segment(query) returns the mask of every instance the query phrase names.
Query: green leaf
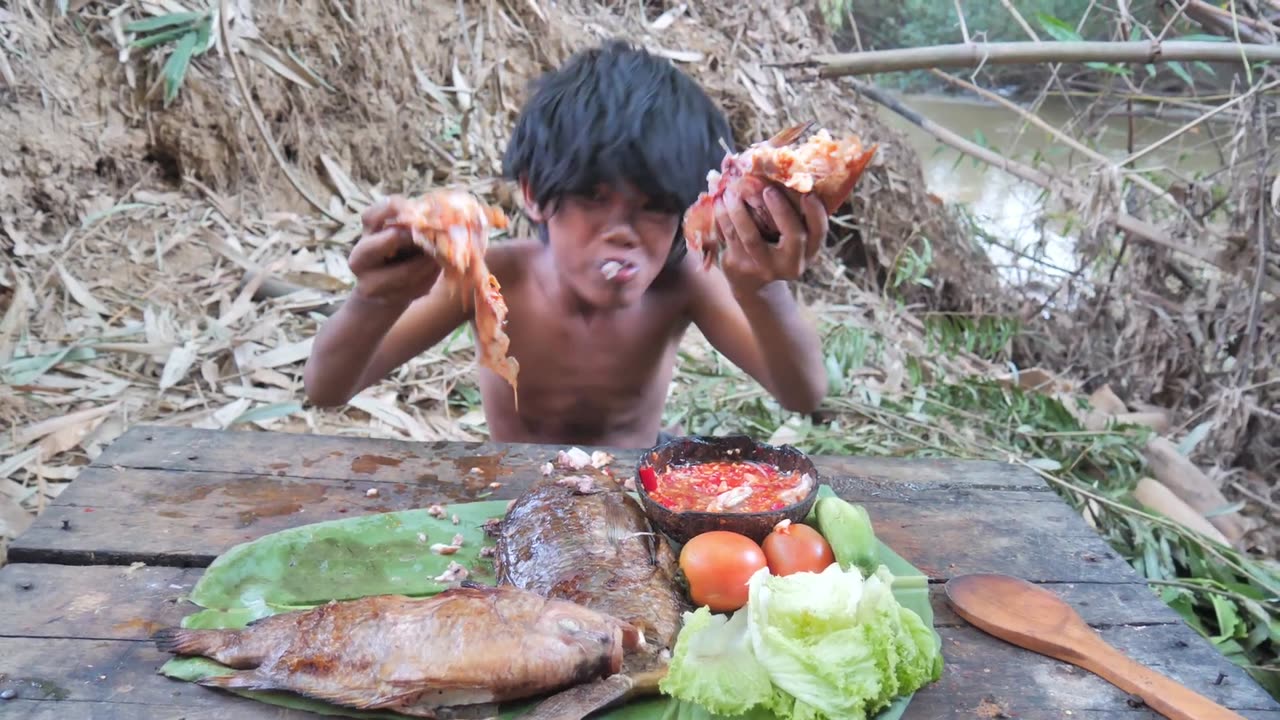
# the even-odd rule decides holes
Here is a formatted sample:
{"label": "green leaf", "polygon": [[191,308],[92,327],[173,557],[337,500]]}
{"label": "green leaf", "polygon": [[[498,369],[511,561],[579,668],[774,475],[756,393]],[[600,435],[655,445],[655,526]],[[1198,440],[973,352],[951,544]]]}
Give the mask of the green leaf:
{"label": "green leaf", "polygon": [[1096,62],[1087,62],[1083,65],[1092,69],[1104,71],[1114,74],[1121,75],[1128,75],[1131,71],[1126,67],[1112,63]]}
{"label": "green leaf", "polygon": [[1205,438],[1215,422],[1211,419],[1199,424],[1194,428],[1178,443],[1177,447],[1178,453],[1185,457],[1189,457],[1192,453],[1197,445]]}
{"label": "green leaf", "polygon": [[1227,38],[1218,35],[1206,34],[1191,34],[1189,35],[1181,36],[1177,39],[1186,41],[1209,42],[1228,42]]}
{"label": "green leaf", "polygon": [[1035,458],[1026,462],[1027,464],[1047,472],[1054,472],[1062,469],[1062,464],[1051,458]]}
{"label": "green leaf", "polygon": [[1044,30],[1058,40],[1066,42],[1075,41],[1081,41],[1082,39],[1078,32],[1071,26],[1059,19],[1050,15],[1043,13],[1037,13],[1037,18]]}
{"label": "green leaf", "polygon": [[260,406],[249,410],[236,417],[230,424],[231,425],[267,420],[287,416],[302,410],[302,405],[297,402],[284,402]]}
{"label": "green leaf", "polygon": [[1236,637],[1238,630],[1241,636],[1247,635],[1247,628],[1240,618],[1237,606],[1229,599],[1216,593],[1209,596],[1214,610],[1219,630],[1215,637],[1224,640]]}
{"label": "green leaf", "polygon": [[188,25],[204,17],[207,13],[201,12],[181,12],[157,16],[133,22],[124,26],[124,31],[130,33],[144,33],[149,31],[181,25]]}
{"label": "green leaf", "polygon": [[165,81],[164,107],[167,107],[175,99],[183,80],[194,50],[196,46],[197,32],[187,32],[179,41],[161,71]]}
{"label": "green leaf", "polygon": [[130,43],[130,47],[137,49],[143,49],[167,43],[174,40],[182,37],[191,30],[184,27],[137,38]]}
{"label": "green leaf", "polygon": [[1172,72],[1173,72],[1189,86],[1194,86],[1193,80],[1190,74],[1180,62],[1176,61],[1172,61],[1167,64]]}
{"label": "green leaf", "polygon": [[70,361],[85,361],[97,358],[97,353],[91,348],[70,346],[50,353],[13,359],[4,365],[0,377],[6,384],[21,385],[30,383],[60,363]]}

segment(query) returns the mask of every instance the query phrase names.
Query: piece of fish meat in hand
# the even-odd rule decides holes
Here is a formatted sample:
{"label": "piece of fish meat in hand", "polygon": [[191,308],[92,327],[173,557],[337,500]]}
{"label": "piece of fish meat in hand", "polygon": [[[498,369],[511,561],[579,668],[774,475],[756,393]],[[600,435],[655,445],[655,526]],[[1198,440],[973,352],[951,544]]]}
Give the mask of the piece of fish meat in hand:
{"label": "piece of fish meat in hand", "polygon": [[625,655],[621,673],[613,677],[586,683],[552,696],[522,717],[526,720],[580,718],[609,705],[658,691],[657,683],[664,674],[685,612],[693,609],[676,582],[678,562],[666,538],[653,527],[640,506],[614,478],[596,478],[588,493],[571,484],[543,481],[518,497],[494,532],[498,537],[495,562],[499,582],[579,604],[625,621],[643,633],[644,646]]}
{"label": "piece of fish meat in hand", "polygon": [[239,671],[232,674],[201,679],[198,684],[228,689],[287,691],[338,705],[365,710],[384,709],[421,717],[444,717],[449,709],[505,702],[540,695],[610,676],[620,671],[625,653],[641,642],[637,629],[615,618],[567,601],[552,599],[511,586],[489,587],[471,584],[422,599],[385,595],[331,603],[308,610],[265,617],[240,630],[168,628],[153,636],[160,651],[208,657]]}

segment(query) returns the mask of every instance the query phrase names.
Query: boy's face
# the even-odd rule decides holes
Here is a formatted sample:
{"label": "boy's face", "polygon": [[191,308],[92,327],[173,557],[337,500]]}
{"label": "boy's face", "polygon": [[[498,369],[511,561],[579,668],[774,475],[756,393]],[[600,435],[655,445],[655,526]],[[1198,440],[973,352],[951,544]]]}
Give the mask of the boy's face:
{"label": "boy's face", "polygon": [[667,259],[681,216],[660,208],[631,185],[624,183],[619,186],[601,186],[590,196],[571,195],[563,197],[549,216],[534,208],[529,190],[525,188],[526,207],[530,209],[533,220],[546,223],[550,247],[562,279],[581,298],[591,305],[602,308],[626,306],[636,302],[658,275]]}

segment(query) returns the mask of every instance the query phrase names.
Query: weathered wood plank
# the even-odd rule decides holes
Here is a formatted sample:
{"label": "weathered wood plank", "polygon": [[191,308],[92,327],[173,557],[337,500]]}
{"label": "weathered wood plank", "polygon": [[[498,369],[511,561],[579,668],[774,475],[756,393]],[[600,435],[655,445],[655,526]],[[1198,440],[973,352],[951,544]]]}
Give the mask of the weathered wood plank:
{"label": "weathered wood plank", "polygon": [[[1053,660],[1006,645],[969,627],[942,628],[946,669],[942,680],[917,694],[907,718],[957,717],[957,712],[996,704],[1012,717],[1034,717],[1052,711],[1061,715],[1067,711],[1135,712],[1134,717],[1159,718],[1154,712],[1129,707],[1127,695],[1094,675]],[[22,699],[59,697],[73,702],[59,706],[74,708],[78,702],[133,703],[142,707],[179,705],[194,710],[222,710],[238,717],[244,702],[219,692],[165,678],[155,672],[167,657],[147,642],[32,638],[0,638],[0,689],[14,689]],[[1193,631],[1181,625],[1163,625],[1140,628],[1126,626],[1102,630],[1103,637],[1124,651],[1224,705],[1240,709],[1280,711],[1280,706],[1218,655],[1209,645],[1186,635]],[[1220,672],[1226,677],[1215,685]]]}
{"label": "weathered wood plank", "polygon": [[[476,467],[488,481],[535,475],[543,462],[553,460],[560,446],[513,444],[402,441],[307,434],[267,433],[252,431],[221,431],[145,425],[134,427],[120,437],[96,459],[93,465],[333,479],[363,478],[376,481],[403,482],[428,476],[463,476]],[[1016,465],[995,462],[865,457],[814,456],[815,463],[822,474],[914,486],[955,487],[1048,491],[1048,486],[1035,474]],[[602,449],[616,455],[615,470],[622,478],[632,473],[640,451],[632,449],[582,447],[586,450]]]}
{"label": "weathered wood plank", "polygon": [[[19,563],[0,568],[0,606],[8,610],[0,615],[0,636],[110,639],[146,641],[158,627],[178,624],[184,616],[200,609],[184,600],[203,572],[202,568],[82,566]],[[1176,617],[1144,583],[1052,583],[1044,585],[1078,610],[1087,623],[1095,626],[1144,625],[1176,622]],[[966,625],[949,607],[941,583],[929,587],[937,627],[950,627]]]}
{"label": "weathered wood plank", "polygon": [[[25,533],[9,545],[10,561],[91,564],[143,562],[152,565],[204,566],[233,545],[290,527],[366,513],[422,507],[461,496],[469,500],[489,491],[492,499],[514,499],[528,483],[511,480],[494,489],[479,483],[445,484],[444,479],[376,484],[366,481],[306,480],[258,475],[89,467]],[[878,536],[932,578],[941,579],[968,572],[1005,572],[1036,581],[1133,581],[1133,571],[1064,503],[1051,493],[997,491],[965,488],[919,490],[901,498],[896,492],[870,494],[836,488],[841,495],[867,506]]]}
{"label": "weathered wood plank", "polygon": [[18,563],[0,568],[0,621],[0,636],[21,636],[59,638],[144,640],[161,627],[178,625],[183,617],[200,609],[184,600],[203,571],[196,569],[158,567],[41,565]]}

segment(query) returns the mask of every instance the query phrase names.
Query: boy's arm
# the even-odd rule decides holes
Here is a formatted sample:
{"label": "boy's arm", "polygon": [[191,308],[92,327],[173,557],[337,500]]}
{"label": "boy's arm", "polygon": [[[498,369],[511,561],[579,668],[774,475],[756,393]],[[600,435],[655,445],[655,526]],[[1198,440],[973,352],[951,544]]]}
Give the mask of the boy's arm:
{"label": "boy's arm", "polygon": [[318,333],[304,370],[304,383],[308,399],[317,406],[334,406],[344,404],[361,391],[380,380],[397,367],[440,342],[471,316],[462,306],[457,289],[444,282],[436,282],[429,292],[406,305],[392,302],[385,303],[354,292]]}
{"label": "boy's arm", "polygon": [[723,272],[716,266],[705,272],[693,262],[687,270],[691,273],[693,293],[691,309],[693,321],[712,346],[765,387],[786,410],[807,414],[817,409],[826,393],[828,385],[820,338],[812,322],[802,314],[785,281],[771,282],[756,292],[735,296]]}

